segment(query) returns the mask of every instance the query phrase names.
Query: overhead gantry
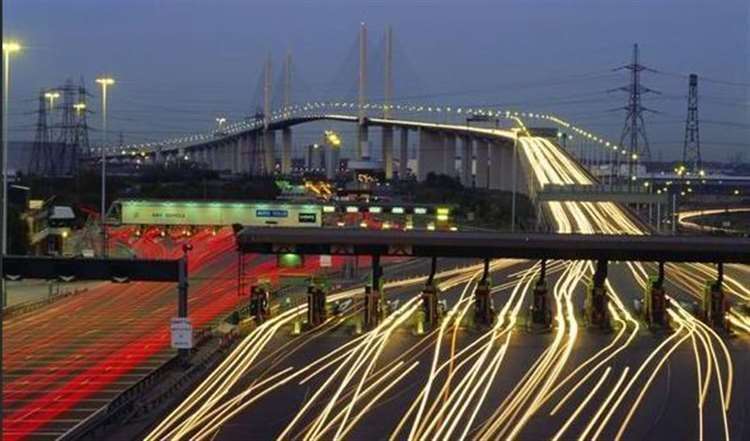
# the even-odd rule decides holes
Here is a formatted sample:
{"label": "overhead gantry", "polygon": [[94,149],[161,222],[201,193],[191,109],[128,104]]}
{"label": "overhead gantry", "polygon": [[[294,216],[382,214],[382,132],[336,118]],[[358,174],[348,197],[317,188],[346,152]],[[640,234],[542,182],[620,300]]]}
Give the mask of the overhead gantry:
{"label": "overhead gantry", "polygon": [[490,259],[524,259],[541,261],[541,269],[534,291],[532,319],[536,326],[551,326],[546,286],[546,264],[550,260],[595,261],[595,270],[586,294],[584,316],[590,325],[602,329],[609,328],[607,281],[609,261],[656,262],[659,269],[644,297],[646,321],[662,326],[666,321],[666,306],[664,290],[664,262],[717,264],[717,278],[707,282],[702,310],[705,321],[716,327],[725,327],[724,313],[726,309],[723,287],[723,264],[728,263],[750,264],[750,238],[586,235],[582,234],[522,234],[483,232],[381,231],[335,229],[259,228],[244,228],[237,235],[238,249],[243,253],[279,254],[283,253],[343,255],[368,255],[373,257],[373,277],[365,298],[365,322],[369,327],[375,325],[382,315],[383,302],[381,256],[423,257],[432,259],[432,270],[422,294],[422,308],[427,326],[435,326],[440,319],[437,301],[438,292],[433,282],[437,257],[484,259],[485,270],[475,293],[475,319],[478,324],[490,325],[492,321],[488,272]]}

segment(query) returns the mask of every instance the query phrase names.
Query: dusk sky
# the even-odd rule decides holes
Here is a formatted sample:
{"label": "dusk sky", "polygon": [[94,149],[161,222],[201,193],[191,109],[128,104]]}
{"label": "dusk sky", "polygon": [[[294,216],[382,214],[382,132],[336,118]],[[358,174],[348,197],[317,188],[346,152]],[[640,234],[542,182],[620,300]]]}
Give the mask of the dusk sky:
{"label": "dusk sky", "polygon": [[[644,74],[643,83],[663,93],[645,98],[645,104],[661,113],[645,115],[654,159],[672,159],[681,154],[686,110],[687,73],[699,74],[701,132],[704,158],[725,160],[740,151],[750,161],[750,54],[750,8],[747,0],[562,0],[558,1],[404,0],[359,1],[353,0],[5,0],[4,34],[22,41],[26,49],[12,61],[11,140],[33,139],[38,90],[83,77],[98,99],[93,80],[99,73],[109,72],[118,80],[111,94],[111,126],[113,133],[122,132],[126,142],[154,141],[175,135],[209,131],[216,116],[225,115],[234,121],[254,112],[263,59],[270,51],[278,74],[283,54],[291,50],[295,64],[294,101],[315,97],[352,98],[355,84],[356,64],[352,55],[360,21],[368,24],[374,58],[386,24],[392,25],[396,44],[396,98],[404,102],[487,105],[536,112],[552,112],[609,139],[619,141],[625,113],[611,110],[625,105],[626,95],[606,91],[627,84],[627,72],[611,70],[630,61],[633,42],[641,45],[643,63],[659,72]],[[382,88],[380,60],[372,60],[372,96]],[[99,113],[91,115],[92,126],[99,127]]]}

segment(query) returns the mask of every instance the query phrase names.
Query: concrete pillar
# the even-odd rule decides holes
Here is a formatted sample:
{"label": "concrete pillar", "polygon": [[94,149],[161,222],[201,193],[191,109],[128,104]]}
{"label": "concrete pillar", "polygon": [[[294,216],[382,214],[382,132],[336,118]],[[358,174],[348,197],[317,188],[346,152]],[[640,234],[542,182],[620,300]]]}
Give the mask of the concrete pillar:
{"label": "concrete pillar", "polygon": [[246,171],[249,175],[253,176],[257,175],[260,167],[258,162],[262,160],[258,157],[259,147],[258,149],[259,139],[259,132],[255,131],[248,134],[246,141],[246,150],[247,154],[246,167]]}
{"label": "concrete pillar", "polygon": [[[499,168],[495,168],[501,173],[500,189],[504,191],[513,191],[513,145],[501,144],[496,147],[499,151],[499,155],[500,161]],[[516,171],[516,176],[518,176],[519,169],[517,166]]]}
{"label": "concrete pillar", "polygon": [[246,150],[247,146],[246,136],[240,135],[237,140],[237,153],[238,151],[237,160],[237,173],[242,174],[246,173],[247,168],[246,164],[247,158],[247,154]]}
{"label": "concrete pillar", "polygon": [[234,174],[243,174],[243,156],[244,142],[242,136],[238,136],[235,141],[235,146],[234,144],[235,152],[235,159]]}
{"label": "concrete pillar", "polygon": [[402,179],[406,178],[407,172],[409,155],[408,154],[409,130],[405,128],[402,128],[400,134],[400,151],[399,174],[399,178]]}
{"label": "concrete pillar", "polygon": [[394,130],[392,126],[382,127],[382,155],[383,167],[386,181],[393,179],[393,152]]}
{"label": "concrete pillar", "polygon": [[275,156],[275,131],[271,130],[267,130],[264,134],[263,143],[263,152],[264,170],[264,174],[269,175],[274,174]]}
{"label": "concrete pillar", "polygon": [[370,157],[369,148],[369,137],[368,126],[364,124],[360,124],[358,127],[358,131],[357,144],[355,147],[355,159],[359,160]]}
{"label": "concrete pillar", "polygon": [[489,144],[484,139],[477,139],[475,143],[476,149],[476,159],[475,182],[476,188],[480,188],[485,189],[489,187],[488,175],[489,155],[488,148]]}
{"label": "concrete pillar", "polygon": [[445,149],[443,136],[438,132],[422,129],[420,128],[418,156],[418,181],[424,181],[429,173],[442,173],[445,169],[444,161],[445,157],[444,151]]}
{"label": "concrete pillar", "polygon": [[292,141],[292,133],[291,128],[284,128],[282,131],[282,146],[281,167],[281,171],[282,175],[287,175],[291,174]]}
{"label": "concrete pillar", "polygon": [[445,134],[444,137],[443,166],[444,167],[442,173],[448,176],[455,176],[455,169],[456,147],[456,136],[452,134]]}
{"label": "concrete pillar", "polygon": [[208,162],[210,170],[217,170],[216,145],[210,145],[206,148],[207,150]]}
{"label": "concrete pillar", "polygon": [[460,176],[462,185],[468,187],[472,185],[472,176],[473,154],[473,138],[469,136],[464,136],[462,139],[461,170]]}
{"label": "concrete pillar", "polygon": [[232,171],[232,156],[233,158],[232,152],[233,148],[232,143],[227,141],[224,145],[224,156],[223,154],[224,162],[223,169],[231,173]]}
{"label": "concrete pillar", "polygon": [[489,151],[489,162],[490,164],[488,172],[489,188],[493,190],[501,190],[503,179],[503,167],[505,160],[502,156],[502,149],[497,143],[488,142],[487,144]]}

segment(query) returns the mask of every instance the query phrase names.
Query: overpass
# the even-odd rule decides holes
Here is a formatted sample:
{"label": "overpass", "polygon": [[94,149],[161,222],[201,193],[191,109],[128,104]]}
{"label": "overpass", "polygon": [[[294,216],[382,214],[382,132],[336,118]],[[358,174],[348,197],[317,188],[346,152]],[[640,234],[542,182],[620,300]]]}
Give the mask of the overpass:
{"label": "overpass", "polygon": [[[355,110],[343,103],[328,103],[331,109],[313,105],[297,106],[281,111],[265,127],[261,120],[239,122],[216,136],[198,135],[163,142],[110,149],[107,155],[110,160],[128,161],[167,162],[182,158],[204,163],[211,169],[239,174],[271,174],[278,172],[284,176],[291,172],[292,139],[291,128],[298,125],[321,121],[341,122],[359,125],[365,132],[371,127],[378,127],[382,132],[381,156],[383,160],[386,179],[391,179],[396,175],[403,177],[407,175],[408,147],[411,136],[418,136],[417,160],[419,165],[417,177],[421,181],[430,173],[458,175],[465,186],[475,183],[472,171],[476,170],[476,186],[481,188],[511,190],[509,185],[503,183],[502,172],[508,172],[513,148],[517,135],[513,130],[472,127],[458,124],[438,123],[422,120],[367,117],[361,123],[355,115],[337,112]],[[400,150],[394,153],[394,133],[399,130]],[[276,143],[277,133],[282,133],[282,147],[278,156]],[[456,171],[457,147],[460,151],[461,169]],[[275,170],[276,157],[280,157],[280,170]],[[394,170],[394,157],[398,158],[399,170]]]}

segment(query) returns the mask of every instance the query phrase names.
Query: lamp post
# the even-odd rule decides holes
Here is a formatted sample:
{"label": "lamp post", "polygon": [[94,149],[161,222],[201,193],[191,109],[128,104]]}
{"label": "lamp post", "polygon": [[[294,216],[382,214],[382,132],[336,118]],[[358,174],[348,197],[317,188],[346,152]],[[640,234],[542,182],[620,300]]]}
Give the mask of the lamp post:
{"label": "lamp post", "polygon": [[102,87],[102,128],[103,138],[101,146],[101,202],[100,223],[102,239],[102,256],[107,257],[107,236],[105,223],[106,213],[106,152],[105,147],[108,142],[107,111],[107,95],[108,87],[115,84],[115,80],[107,76],[96,78],[96,82]]}
{"label": "lamp post", "polygon": [[[8,185],[7,178],[8,135],[9,89],[10,91],[10,59],[13,54],[20,51],[21,47],[19,43],[10,41],[12,42],[3,42],[3,94],[2,137],[1,167],[2,179],[2,222],[0,235],[0,239],[2,243],[0,249],[1,254],[0,259],[1,263],[2,257],[7,254],[7,217],[8,205],[7,200],[8,196],[7,189]],[[1,277],[2,271],[2,267],[0,264],[0,289],[2,292],[2,308],[6,307],[7,301],[4,278]]]}
{"label": "lamp post", "polygon": [[60,93],[56,91],[49,91],[44,94],[44,96],[49,102],[49,108],[51,112],[54,108],[54,101],[60,97]]}

